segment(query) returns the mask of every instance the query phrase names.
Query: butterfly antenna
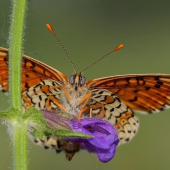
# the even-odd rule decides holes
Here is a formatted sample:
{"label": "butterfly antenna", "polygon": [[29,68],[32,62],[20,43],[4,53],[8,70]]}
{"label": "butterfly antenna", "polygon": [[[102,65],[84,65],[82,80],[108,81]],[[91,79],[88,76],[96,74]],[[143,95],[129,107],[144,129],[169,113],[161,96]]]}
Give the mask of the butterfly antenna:
{"label": "butterfly antenna", "polygon": [[123,46],[123,44],[121,44],[114,49],[109,52],[101,57],[101,58],[98,59],[87,67],[82,71],[80,72],[82,73],[89,68],[104,58],[113,52],[114,52],[122,48]]}
{"label": "butterfly antenna", "polygon": [[46,25],[48,29],[56,38],[60,44],[66,54],[72,65],[74,71],[76,74],[76,70],[72,60],[71,59],[67,51],[62,43],[55,32],[53,30],[50,24],[46,24]]}

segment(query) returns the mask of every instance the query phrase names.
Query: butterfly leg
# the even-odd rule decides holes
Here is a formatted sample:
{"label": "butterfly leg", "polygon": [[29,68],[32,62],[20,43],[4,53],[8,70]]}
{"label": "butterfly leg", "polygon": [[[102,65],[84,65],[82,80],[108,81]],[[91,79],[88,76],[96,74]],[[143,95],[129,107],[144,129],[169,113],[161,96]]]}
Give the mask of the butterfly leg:
{"label": "butterfly leg", "polygon": [[64,111],[66,111],[66,107],[65,107],[61,104],[59,103],[58,99],[53,96],[50,96],[47,100],[45,106],[46,104],[46,108],[49,110],[53,109],[52,108],[52,104],[56,105],[57,106]]}
{"label": "butterfly leg", "polygon": [[83,106],[82,107],[78,116],[78,121],[80,124],[81,115],[89,108],[85,108],[90,99],[90,98],[92,94],[93,93],[89,92],[84,96],[82,97],[78,103],[78,106],[84,102]]}
{"label": "butterfly leg", "polygon": [[[93,117],[93,114],[95,117],[102,118],[105,116],[105,112],[103,104],[102,104],[99,102],[94,105],[90,105],[89,108],[90,106],[90,117]],[[92,110],[96,110],[96,112],[99,108],[99,110],[96,114],[95,111]]]}
{"label": "butterfly leg", "polygon": [[64,90],[62,91],[64,91],[67,98],[70,103],[71,98],[70,100],[70,96],[65,86],[63,86],[57,85],[59,86],[54,86],[49,89],[52,90],[50,89],[60,88]]}
{"label": "butterfly leg", "polygon": [[90,118],[92,118],[92,108],[90,108]]}
{"label": "butterfly leg", "polygon": [[70,96],[65,86],[62,87],[66,95],[68,101],[70,102],[71,100]]}

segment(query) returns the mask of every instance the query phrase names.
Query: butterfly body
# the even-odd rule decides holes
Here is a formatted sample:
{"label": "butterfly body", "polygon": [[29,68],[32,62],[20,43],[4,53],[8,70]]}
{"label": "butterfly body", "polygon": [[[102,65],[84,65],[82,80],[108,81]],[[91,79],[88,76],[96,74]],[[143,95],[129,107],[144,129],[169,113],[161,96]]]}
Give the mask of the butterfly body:
{"label": "butterfly body", "polygon": [[[103,119],[109,122],[117,129],[119,138],[120,140],[119,145],[132,139],[138,130],[139,124],[138,118],[134,115],[133,110],[148,114],[160,111],[170,107],[170,75],[164,74],[149,74],[117,76],[106,77],[87,81],[81,73],[75,73],[68,78],[62,73],[39,61],[27,56],[23,55],[22,68],[22,88],[23,114],[27,108],[34,107],[41,111],[45,109],[54,112],[67,113],[78,119],[85,117],[92,117]],[[69,161],[80,148],[80,145],[76,143],[70,142],[64,139],[51,136],[45,136],[43,140],[38,139],[34,139],[36,143],[43,145],[47,148],[56,149],[57,153],[63,150],[66,154]],[[0,90],[7,93],[8,91],[8,49],[0,47]]]}

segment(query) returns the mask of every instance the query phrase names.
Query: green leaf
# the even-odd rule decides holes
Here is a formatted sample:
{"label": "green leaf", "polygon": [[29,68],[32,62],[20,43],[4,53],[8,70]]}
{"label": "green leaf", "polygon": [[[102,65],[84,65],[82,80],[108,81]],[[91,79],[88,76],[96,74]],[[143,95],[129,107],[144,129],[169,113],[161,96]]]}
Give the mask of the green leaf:
{"label": "green leaf", "polygon": [[41,112],[41,111],[38,110],[34,108],[30,108],[28,109],[27,109],[25,113],[23,115],[23,119],[24,121],[33,123],[40,127],[45,128],[46,128],[47,124],[47,123],[44,118]]}
{"label": "green leaf", "polygon": [[15,118],[17,121],[18,118],[17,113],[20,112],[16,109],[12,108],[13,109],[8,109],[10,110],[0,112],[0,119],[5,121],[12,122]]}
{"label": "green leaf", "polygon": [[57,136],[68,137],[73,137],[88,138],[92,138],[94,137],[83,133],[82,133],[69,130],[57,129],[59,130],[53,131],[53,134]]}

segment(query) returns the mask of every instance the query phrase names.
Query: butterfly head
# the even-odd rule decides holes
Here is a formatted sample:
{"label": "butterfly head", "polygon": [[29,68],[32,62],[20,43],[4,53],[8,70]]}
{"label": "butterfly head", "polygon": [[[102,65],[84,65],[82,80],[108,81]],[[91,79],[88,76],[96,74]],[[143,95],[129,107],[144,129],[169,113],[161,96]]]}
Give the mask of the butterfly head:
{"label": "butterfly head", "polygon": [[72,75],[69,77],[69,82],[72,86],[75,91],[77,91],[80,87],[84,86],[85,82],[86,82],[86,78],[80,73],[76,73]]}

